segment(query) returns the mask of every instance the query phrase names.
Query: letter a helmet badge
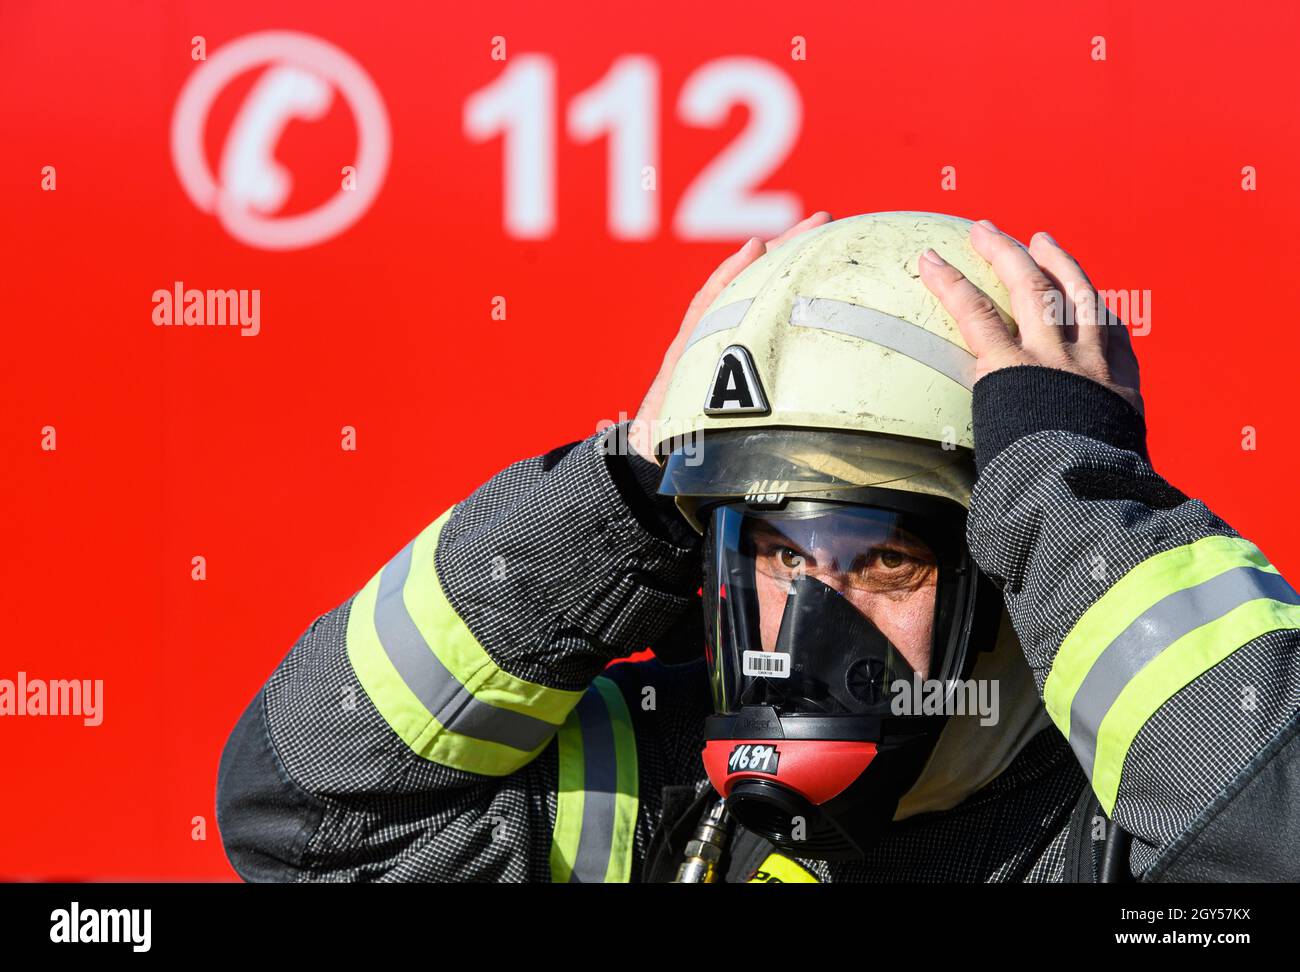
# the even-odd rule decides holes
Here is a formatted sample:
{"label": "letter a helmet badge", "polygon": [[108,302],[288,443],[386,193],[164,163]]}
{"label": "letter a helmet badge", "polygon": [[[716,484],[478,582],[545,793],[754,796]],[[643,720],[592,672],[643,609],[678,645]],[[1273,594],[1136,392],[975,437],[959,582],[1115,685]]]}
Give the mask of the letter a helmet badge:
{"label": "letter a helmet badge", "polygon": [[746,414],[763,414],[770,410],[749,352],[743,346],[733,345],[726,348],[719,357],[712,382],[705,400],[703,412],[709,415]]}

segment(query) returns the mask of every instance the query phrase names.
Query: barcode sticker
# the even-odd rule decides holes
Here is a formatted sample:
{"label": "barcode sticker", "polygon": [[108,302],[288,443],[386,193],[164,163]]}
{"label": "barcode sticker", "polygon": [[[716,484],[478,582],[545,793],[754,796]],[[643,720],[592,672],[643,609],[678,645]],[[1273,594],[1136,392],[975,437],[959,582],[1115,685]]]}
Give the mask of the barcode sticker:
{"label": "barcode sticker", "polygon": [[756,651],[747,651],[743,653],[742,664],[743,674],[747,676],[757,676],[773,678],[790,678],[790,660],[791,656],[787,653]]}

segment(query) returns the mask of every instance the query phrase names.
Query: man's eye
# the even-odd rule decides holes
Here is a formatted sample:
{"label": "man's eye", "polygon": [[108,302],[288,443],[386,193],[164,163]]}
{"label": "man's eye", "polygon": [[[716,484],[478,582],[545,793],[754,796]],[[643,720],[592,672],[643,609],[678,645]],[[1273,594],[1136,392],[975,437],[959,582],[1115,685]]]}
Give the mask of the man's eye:
{"label": "man's eye", "polygon": [[879,551],[879,557],[881,565],[889,569],[896,569],[904,564],[908,558],[898,550],[886,549]]}
{"label": "man's eye", "polygon": [[866,589],[884,589],[895,590],[912,587],[924,582],[931,569],[925,561],[896,548],[876,548],[860,562],[856,574],[860,586]]}
{"label": "man's eye", "polygon": [[805,558],[793,550],[787,547],[781,547],[778,551],[778,557],[783,567],[792,570],[796,570],[803,566],[805,562]]}

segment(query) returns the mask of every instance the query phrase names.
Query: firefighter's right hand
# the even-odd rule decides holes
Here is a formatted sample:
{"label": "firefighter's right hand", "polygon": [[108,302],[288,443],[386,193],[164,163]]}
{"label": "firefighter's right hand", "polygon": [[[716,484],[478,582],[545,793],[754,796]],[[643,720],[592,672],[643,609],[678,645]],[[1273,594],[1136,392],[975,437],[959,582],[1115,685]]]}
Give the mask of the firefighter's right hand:
{"label": "firefighter's right hand", "polygon": [[765,243],[758,238],[751,238],[738,250],[721,263],[693,298],[686,312],[678,333],[666,351],[659,371],[641,404],[628,432],[628,442],[641,456],[655,462],[652,425],[659,415],[670,378],[690,336],[699,320],[718,294],[743,270],[766,252],[807,230],[823,225],[832,219],[829,213],[821,210],[796,224],[777,237]]}

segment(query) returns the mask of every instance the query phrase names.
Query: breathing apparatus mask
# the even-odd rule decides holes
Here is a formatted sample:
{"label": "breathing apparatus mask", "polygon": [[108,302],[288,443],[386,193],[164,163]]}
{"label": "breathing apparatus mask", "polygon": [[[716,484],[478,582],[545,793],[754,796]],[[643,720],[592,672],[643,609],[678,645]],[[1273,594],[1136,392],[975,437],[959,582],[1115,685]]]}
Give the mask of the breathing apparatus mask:
{"label": "breathing apparatus mask", "polygon": [[[901,795],[916,781],[953,707],[945,703],[969,674],[977,649],[990,643],[1000,602],[970,558],[964,540],[965,509],[950,500],[901,490],[807,482],[799,492],[704,497],[694,511],[704,530],[705,649],[715,714],[706,721],[704,763],[710,779],[738,821],[791,854],[808,858],[849,859],[861,856],[891,821]],[[729,493],[716,474],[720,466],[747,478],[746,466],[772,466],[771,445],[801,435],[792,431],[713,436],[713,465],[701,471],[669,456],[664,483],[673,491]],[[844,438],[804,431],[802,448],[844,446]]]}

